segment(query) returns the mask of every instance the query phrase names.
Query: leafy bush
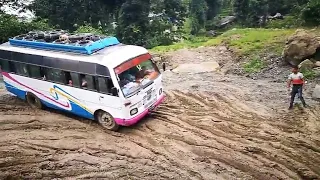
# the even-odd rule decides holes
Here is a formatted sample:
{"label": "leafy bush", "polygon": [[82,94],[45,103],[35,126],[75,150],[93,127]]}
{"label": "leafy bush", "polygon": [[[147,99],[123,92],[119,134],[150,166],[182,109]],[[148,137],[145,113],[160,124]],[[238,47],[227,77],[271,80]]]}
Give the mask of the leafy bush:
{"label": "leafy bush", "polygon": [[93,27],[89,25],[83,25],[79,27],[78,28],[75,32],[76,33],[87,33],[100,34],[100,35],[104,34],[102,29],[101,28],[97,28],[99,29]]}
{"label": "leafy bush", "polygon": [[44,30],[53,29],[47,24],[46,20],[38,20],[31,22],[20,22],[15,16],[4,14],[0,14],[0,43],[2,43],[8,41],[9,38],[22,34],[29,32],[27,31],[38,30]]}
{"label": "leafy bush", "polygon": [[284,19],[281,19],[271,20],[267,23],[266,28],[280,28],[278,29],[287,28],[291,28],[298,27],[302,25],[302,23],[301,19],[300,19],[295,16],[285,16]]}
{"label": "leafy bush", "polygon": [[319,75],[313,70],[311,69],[300,69],[301,73],[303,73],[303,74],[305,78],[311,80],[309,79],[313,79],[317,76]]}
{"label": "leafy bush", "polygon": [[302,19],[305,21],[306,25],[319,25],[320,23],[320,1],[318,0],[310,0],[307,4],[302,10]]}
{"label": "leafy bush", "polygon": [[164,33],[164,34],[152,37],[152,38],[147,39],[145,47],[149,49],[157,46],[167,46],[173,44],[174,41],[172,35],[171,37],[170,33]]}

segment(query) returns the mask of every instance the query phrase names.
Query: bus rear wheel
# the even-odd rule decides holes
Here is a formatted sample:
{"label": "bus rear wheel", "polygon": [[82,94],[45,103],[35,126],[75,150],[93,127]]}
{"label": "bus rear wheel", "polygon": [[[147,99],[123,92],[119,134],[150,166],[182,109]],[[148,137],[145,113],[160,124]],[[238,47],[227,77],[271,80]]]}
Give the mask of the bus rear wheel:
{"label": "bus rear wheel", "polygon": [[26,98],[26,99],[28,103],[32,108],[39,109],[43,109],[43,106],[39,98],[32,93],[28,92],[27,91]]}
{"label": "bus rear wheel", "polygon": [[96,118],[101,126],[105,128],[106,129],[113,131],[117,131],[119,128],[119,126],[115,121],[111,114],[108,113],[104,111],[100,110],[97,114]]}

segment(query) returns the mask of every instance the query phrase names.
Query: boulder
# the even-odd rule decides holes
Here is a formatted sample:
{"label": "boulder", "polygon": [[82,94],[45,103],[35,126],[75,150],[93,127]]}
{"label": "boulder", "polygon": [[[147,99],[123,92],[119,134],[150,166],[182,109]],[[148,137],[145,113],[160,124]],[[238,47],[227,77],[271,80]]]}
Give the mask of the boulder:
{"label": "boulder", "polygon": [[290,37],[289,37],[286,43],[285,47],[283,51],[283,59],[292,65],[298,65],[304,60],[308,58],[313,56],[316,52],[319,47],[320,49],[320,42],[317,40],[315,35],[308,32],[304,30],[299,29]]}
{"label": "boulder", "polygon": [[221,19],[219,24],[219,28],[222,28],[229,24],[233,23],[236,19],[236,17],[234,16],[227,16]]}
{"label": "boulder", "polygon": [[317,61],[313,64],[317,67],[320,67],[320,61]]}
{"label": "boulder", "polygon": [[310,60],[308,59],[303,61],[299,64],[298,68],[299,67],[301,69],[311,69],[315,67],[315,64]]}
{"label": "boulder", "polygon": [[320,85],[316,85],[314,89],[312,94],[312,98],[315,100],[320,100]]}
{"label": "boulder", "polygon": [[207,32],[207,36],[213,37],[217,35],[216,31],[212,30],[211,30]]}

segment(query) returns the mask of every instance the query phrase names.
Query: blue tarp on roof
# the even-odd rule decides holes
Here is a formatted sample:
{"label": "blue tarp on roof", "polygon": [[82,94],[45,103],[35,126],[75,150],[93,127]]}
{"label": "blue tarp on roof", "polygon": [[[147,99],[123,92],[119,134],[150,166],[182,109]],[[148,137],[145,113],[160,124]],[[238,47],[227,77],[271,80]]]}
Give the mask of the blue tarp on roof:
{"label": "blue tarp on roof", "polygon": [[106,47],[116,45],[120,43],[116,37],[108,37],[103,39],[102,39],[85,46],[78,46],[67,44],[60,44],[44,42],[29,41],[25,40],[9,39],[9,43],[14,46],[30,47],[31,48],[40,49],[53,50],[71,52],[86,54],[90,55],[91,54],[97,51]]}

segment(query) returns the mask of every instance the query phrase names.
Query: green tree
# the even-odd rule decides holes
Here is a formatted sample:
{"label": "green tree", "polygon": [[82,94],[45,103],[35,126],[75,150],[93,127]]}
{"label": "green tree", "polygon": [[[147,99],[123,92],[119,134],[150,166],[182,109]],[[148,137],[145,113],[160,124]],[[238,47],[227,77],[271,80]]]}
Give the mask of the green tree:
{"label": "green tree", "polygon": [[[268,1],[266,0],[235,0],[234,3],[234,9],[237,19],[238,22],[243,25],[251,27],[257,26],[259,24],[264,25],[266,21],[266,17],[268,13]],[[262,17],[262,19],[259,18]]]}
{"label": "green tree", "polygon": [[207,18],[207,12],[208,8],[207,4],[205,0],[191,0],[189,10],[190,10],[191,26],[191,34],[198,34],[201,29],[205,28],[205,26]]}
{"label": "green tree", "polygon": [[37,30],[46,30],[51,28],[47,23],[45,20],[39,20],[31,22],[20,22],[15,16],[4,14],[0,14],[0,43],[2,43],[8,41],[8,39],[21,34],[27,33],[28,31]]}
{"label": "green tree", "polygon": [[223,3],[219,0],[206,0],[207,6],[208,6],[207,13],[207,20],[213,20],[219,12],[221,7],[221,3]]}
{"label": "green tree", "polygon": [[234,7],[234,11],[237,21],[241,24],[246,24],[247,22],[248,15],[250,12],[249,6],[250,4],[250,0],[234,0],[233,7]]}
{"label": "green tree", "polygon": [[117,35],[121,40],[122,42],[130,44],[143,45],[145,45],[148,38],[149,24],[150,1],[151,0],[127,0],[122,6],[120,10],[119,17],[118,25],[116,31],[117,29]]}
{"label": "green tree", "polygon": [[320,24],[320,1],[318,0],[310,0],[304,8],[303,7],[302,14],[302,19],[305,21],[306,25],[317,26],[319,26]]}
{"label": "green tree", "polygon": [[64,29],[74,30],[80,26],[84,25],[88,23],[96,28],[99,26],[99,21],[103,25],[109,23],[110,17],[109,8],[103,1],[99,0],[84,0],[80,1],[76,0],[57,0],[53,1],[49,0],[35,0],[33,4],[29,7],[34,11],[36,16],[47,19],[50,24],[58,27]]}

